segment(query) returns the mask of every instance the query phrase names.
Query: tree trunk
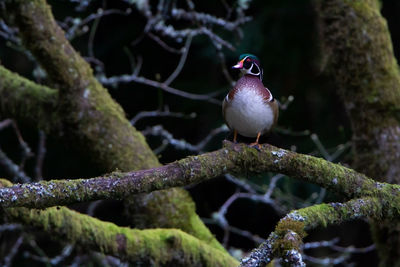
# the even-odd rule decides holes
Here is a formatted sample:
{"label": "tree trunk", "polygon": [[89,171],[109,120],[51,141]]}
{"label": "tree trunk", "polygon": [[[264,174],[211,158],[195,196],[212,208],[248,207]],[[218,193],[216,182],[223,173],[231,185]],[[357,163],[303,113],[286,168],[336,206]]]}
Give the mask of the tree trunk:
{"label": "tree trunk", "polygon": [[[317,2],[318,16],[323,49],[323,53],[328,56],[329,68],[338,85],[338,92],[343,102],[351,122],[354,157],[353,168],[383,182],[400,183],[400,131],[398,118],[400,103],[400,72],[394,55],[389,31],[385,20],[380,13],[380,2],[376,0],[326,0]],[[385,222],[372,222],[371,226],[373,237],[377,247],[381,266],[400,266],[400,224]]]}

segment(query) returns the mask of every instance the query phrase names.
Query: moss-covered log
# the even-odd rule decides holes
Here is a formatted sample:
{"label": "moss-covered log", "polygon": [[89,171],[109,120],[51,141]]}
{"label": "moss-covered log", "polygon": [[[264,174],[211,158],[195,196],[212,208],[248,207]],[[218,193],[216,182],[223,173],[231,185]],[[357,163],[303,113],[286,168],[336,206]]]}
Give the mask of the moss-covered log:
{"label": "moss-covered log", "polygon": [[[338,85],[338,91],[344,104],[350,119],[353,133],[354,155],[354,167],[369,176],[390,183],[400,183],[400,127],[399,123],[400,101],[400,74],[398,65],[394,56],[390,35],[386,22],[380,13],[381,1],[377,0],[326,0],[322,1],[316,1],[320,18],[322,42],[325,55],[329,55],[330,69]],[[373,227],[376,244],[380,255],[382,266],[400,266],[400,226],[390,222],[377,224]]]}

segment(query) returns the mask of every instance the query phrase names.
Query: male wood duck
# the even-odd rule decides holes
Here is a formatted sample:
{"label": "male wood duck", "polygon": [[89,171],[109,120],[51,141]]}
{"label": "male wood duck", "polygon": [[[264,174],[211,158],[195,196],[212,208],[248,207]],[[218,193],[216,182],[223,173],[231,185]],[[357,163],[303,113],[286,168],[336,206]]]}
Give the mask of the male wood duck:
{"label": "male wood duck", "polygon": [[229,128],[234,131],[234,137],[233,141],[237,143],[237,134],[247,137],[256,137],[256,141],[250,145],[260,149],[259,139],[261,135],[270,131],[277,121],[279,112],[278,103],[274,98],[269,90],[262,84],[262,76],[263,72],[260,66],[259,58],[251,54],[242,54],[239,58],[239,62],[232,67],[241,71],[242,76],[237,82],[224,99],[222,108],[223,116]]}

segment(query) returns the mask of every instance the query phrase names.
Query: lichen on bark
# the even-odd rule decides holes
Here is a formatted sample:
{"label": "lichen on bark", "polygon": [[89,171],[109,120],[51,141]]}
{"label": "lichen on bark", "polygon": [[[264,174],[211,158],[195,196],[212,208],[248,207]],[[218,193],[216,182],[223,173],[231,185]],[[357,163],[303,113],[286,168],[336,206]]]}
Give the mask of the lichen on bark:
{"label": "lichen on bark", "polygon": [[[49,112],[59,124],[59,133],[62,133],[62,140],[73,143],[76,150],[92,160],[94,168],[98,174],[117,170],[127,171],[160,166],[155,154],[151,151],[142,134],[135,129],[126,118],[122,108],[113,100],[108,92],[95,78],[89,65],[74,49],[66,39],[62,30],[57,24],[54,18],[49,5],[43,0],[24,1],[20,0],[15,1],[7,0],[5,4],[5,17],[9,23],[18,27],[24,44],[36,58],[48,75],[53,87],[57,89],[56,106]],[[194,234],[199,233],[208,240],[214,239],[212,243],[216,245],[216,240],[205,227],[192,209],[181,208],[180,212],[192,212],[192,214],[181,213],[181,217],[197,217],[197,223],[185,225],[187,230],[191,229]],[[152,210],[144,210],[142,216],[148,220],[156,219],[159,214]],[[158,192],[163,202],[159,202],[158,206],[169,206],[169,200],[165,192]],[[176,189],[175,193],[185,196],[185,192],[181,189]],[[174,212],[169,214],[164,212],[164,216],[174,216]],[[49,125],[43,125],[43,129],[50,129]],[[190,228],[203,225],[198,230]],[[141,199],[136,199],[136,203],[141,203]],[[34,87],[33,82],[28,85]],[[186,200],[192,202],[187,196]],[[22,102],[22,98],[17,100]]]}
{"label": "lichen on bark", "polygon": [[[381,4],[379,0],[328,0],[324,1],[315,1],[321,30],[323,53],[329,55],[329,68],[338,85],[338,90],[350,119],[353,135],[354,161],[354,168],[378,180],[392,183],[400,183],[400,167],[398,163],[400,159],[400,127],[398,119],[400,103],[400,74],[398,65],[393,53],[392,43],[386,21],[380,13]],[[400,265],[400,225],[387,221],[372,225],[374,239],[376,243],[380,257],[381,266]]]}
{"label": "lichen on bark", "polygon": [[[17,222],[30,226],[43,231],[54,238],[62,239],[71,243],[98,251],[108,255],[112,255],[128,261],[134,266],[235,266],[239,263],[222,249],[215,248],[208,240],[202,240],[194,237],[178,229],[149,229],[145,230],[131,229],[127,227],[121,227],[109,222],[104,222],[95,218],[73,211],[65,207],[54,207],[41,210],[20,207],[18,208],[2,208],[1,214],[2,221]],[[0,179],[0,187],[7,187],[12,185],[8,180]]]}

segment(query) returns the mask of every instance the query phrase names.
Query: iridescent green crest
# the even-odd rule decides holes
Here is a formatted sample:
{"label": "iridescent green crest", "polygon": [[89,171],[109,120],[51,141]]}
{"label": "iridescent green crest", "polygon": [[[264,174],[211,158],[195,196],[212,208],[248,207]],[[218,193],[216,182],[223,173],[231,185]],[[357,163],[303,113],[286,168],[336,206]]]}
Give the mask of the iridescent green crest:
{"label": "iridescent green crest", "polygon": [[241,54],[239,57],[239,61],[240,61],[246,57],[249,57],[254,60],[259,61],[258,57],[254,56],[256,55],[245,53],[247,54]]}

